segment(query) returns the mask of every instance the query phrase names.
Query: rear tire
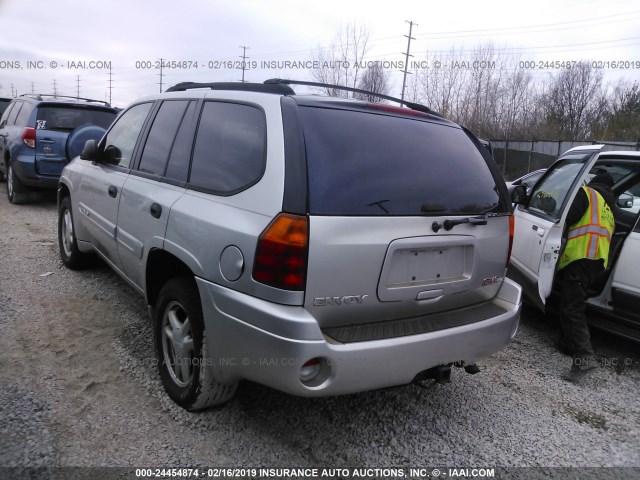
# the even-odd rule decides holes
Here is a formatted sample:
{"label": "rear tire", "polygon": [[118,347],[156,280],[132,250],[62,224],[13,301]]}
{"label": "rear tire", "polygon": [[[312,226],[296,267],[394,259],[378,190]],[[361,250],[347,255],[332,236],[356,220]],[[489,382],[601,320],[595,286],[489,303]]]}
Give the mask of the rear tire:
{"label": "rear tire", "polygon": [[7,166],[7,196],[10,203],[15,204],[21,204],[26,203],[29,199],[29,189],[21,182],[12,166],[11,160],[9,160]]}
{"label": "rear tire", "polygon": [[68,195],[61,200],[58,215],[58,238],[60,255],[61,259],[65,266],[73,270],[85,268],[89,263],[89,255],[82,252],[78,249],[72,213],[71,199]]}
{"label": "rear tire", "polygon": [[179,276],[166,282],[160,291],[153,314],[156,350],[160,376],[165,390],[171,399],[186,410],[193,411],[224,403],[232,398],[237,388],[237,384],[227,385],[216,381],[212,375],[212,369],[207,364],[207,345],[200,296],[192,278]]}

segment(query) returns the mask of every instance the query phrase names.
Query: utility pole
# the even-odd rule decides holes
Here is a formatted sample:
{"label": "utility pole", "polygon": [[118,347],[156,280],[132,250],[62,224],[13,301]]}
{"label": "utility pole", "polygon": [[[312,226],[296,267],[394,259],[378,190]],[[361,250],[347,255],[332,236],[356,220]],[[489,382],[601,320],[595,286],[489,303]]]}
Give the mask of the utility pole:
{"label": "utility pole", "polygon": [[245,77],[246,63],[246,59],[250,57],[246,57],[246,50],[250,47],[242,46],[238,47],[243,49],[243,55],[239,57],[242,58],[242,77],[241,82],[245,84]]}
{"label": "utility pole", "polygon": [[35,94],[34,82],[32,80],[31,85],[31,93],[34,94]]}
{"label": "utility pole", "polygon": [[404,100],[405,91],[407,74],[409,65],[408,61],[410,56],[410,46],[411,40],[416,38],[412,38],[412,29],[413,25],[418,25],[409,20],[404,22],[409,23],[410,27],[408,36],[404,36],[408,38],[407,52],[401,52],[405,54],[405,64],[403,80],[401,99]]}
{"label": "utility pole", "polygon": [[81,98],[80,97],[80,76],[78,75],[76,75],[77,89],[77,99]]}
{"label": "utility pole", "polygon": [[14,86],[12,82],[11,87],[11,95],[14,99],[17,95],[14,94]]}
{"label": "utility pole", "polygon": [[160,71],[159,75],[160,79],[159,83],[160,89],[160,93],[162,93],[163,87],[163,60],[164,59],[160,58]]}
{"label": "utility pole", "polygon": [[110,65],[109,70],[109,79],[108,81],[109,85],[108,90],[109,88],[109,103],[111,106],[112,100],[112,69]]}
{"label": "utility pole", "polygon": [[53,81],[53,90],[54,98],[57,97],[57,84],[55,78]]}

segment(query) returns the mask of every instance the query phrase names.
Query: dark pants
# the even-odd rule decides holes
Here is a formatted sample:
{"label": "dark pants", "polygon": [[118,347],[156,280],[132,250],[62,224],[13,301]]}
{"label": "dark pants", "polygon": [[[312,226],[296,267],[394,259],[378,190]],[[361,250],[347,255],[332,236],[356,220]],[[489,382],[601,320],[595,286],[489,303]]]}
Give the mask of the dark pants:
{"label": "dark pants", "polygon": [[587,294],[589,287],[603,270],[603,262],[594,260],[582,259],[573,262],[558,272],[560,324],[563,342],[574,358],[591,357],[594,353],[590,338],[590,334],[585,315]]}

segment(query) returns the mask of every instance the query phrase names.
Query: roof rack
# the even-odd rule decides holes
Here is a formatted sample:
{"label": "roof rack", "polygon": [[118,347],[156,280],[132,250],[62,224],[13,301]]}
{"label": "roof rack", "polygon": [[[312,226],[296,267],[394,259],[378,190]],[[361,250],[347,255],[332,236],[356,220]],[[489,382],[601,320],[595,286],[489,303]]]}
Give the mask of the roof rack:
{"label": "roof rack", "polygon": [[315,82],[291,80],[286,79],[273,78],[264,81],[264,84],[271,85],[298,85],[328,88],[358,93],[369,96],[373,96],[394,102],[404,105],[413,110],[435,115],[440,116],[440,114],[421,104],[411,102],[386,95],[361,89],[338,85]]}
{"label": "roof rack", "polygon": [[199,83],[197,82],[181,82],[165,90],[165,93],[170,92],[186,91],[192,89],[230,90],[239,91],[249,91],[265,93],[271,93],[285,95],[291,95],[296,94],[294,90],[286,85],[282,84],[251,83],[229,82]]}
{"label": "roof rack", "polygon": [[111,107],[110,103],[105,101],[86,98],[82,97],[70,96],[51,94],[34,94],[29,93],[20,95],[22,97],[28,97],[33,98],[37,100],[43,100],[43,97],[52,98],[61,98],[79,100],[90,102],[99,103],[103,104],[108,107]]}

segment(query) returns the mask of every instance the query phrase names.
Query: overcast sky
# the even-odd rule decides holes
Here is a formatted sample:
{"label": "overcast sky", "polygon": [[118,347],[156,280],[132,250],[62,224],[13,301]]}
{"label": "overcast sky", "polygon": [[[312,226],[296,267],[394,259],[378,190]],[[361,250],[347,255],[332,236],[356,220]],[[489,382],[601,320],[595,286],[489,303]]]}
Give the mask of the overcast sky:
{"label": "overcast sky", "polygon": [[[240,59],[245,45],[247,60],[259,66],[244,73],[247,81],[261,81],[274,76],[312,80],[309,68],[279,69],[284,61],[309,62],[319,47],[328,47],[340,28],[353,24],[365,26],[369,33],[369,50],[366,60],[404,61],[410,20],[415,22],[411,47],[412,60],[424,60],[427,51],[447,51],[453,47],[467,51],[487,42],[512,59],[512,68],[523,68],[524,62],[576,61],[585,60],[600,62],[609,81],[622,77],[632,81],[640,80],[640,4],[635,0],[616,0],[515,2],[498,0],[433,2],[413,0],[396,0],[389,2],[336,0],[309,1],[303,0],[166,0],[144,1],[120,0],[0,0],[0,96],[32,92],[53,93],[54,82],[59,95],[76,95],[79,79],[80,96],[109,100],[109,71],[111,71],[112,103],[121,107],[141,96],[159,91],[159,70],[154,68],[159,59],[177,62],[197,62],[198,68],[163,69],[163,88],[181,81],[240,81],[242,74],[233,64]],[[391,67],[392,74],[392,95],[401,96],[402,74]],[[530,68],[536,76],[551,75],[553,70]],[[614,69],[604,62],[622,62],[627,69]]]}

